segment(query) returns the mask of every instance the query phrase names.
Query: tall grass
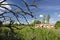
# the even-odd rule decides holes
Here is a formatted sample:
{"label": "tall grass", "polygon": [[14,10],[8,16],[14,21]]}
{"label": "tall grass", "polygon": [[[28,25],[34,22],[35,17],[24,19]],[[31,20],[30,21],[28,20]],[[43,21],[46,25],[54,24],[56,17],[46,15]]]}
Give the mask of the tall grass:
{"label": "tall grass", "polygon": [[[32,29],[29,27],[25,27],[24,29],[20,30],[14,29],[14,31],[15,33],[11,33],[10,29],[9,28],[5,28],[4,27],[0,28],[0,40],[60,40],[60,36],[56,36],[59,34],[55,34],[57,33],[50,29],[44,29],[42,28],[43,29],[39,28],[32,28]],[[11,35],[13,34],[13,36]]]}
{"label": "tall grass", "polygon": [[26,40],[33,40],[31,39],[36,40],[58,40],[58,38],[56,34],[55,35],[55,31],[54,33],[53,31],[48,29],[44,29],[36,28],[33,30],[29,28],[26,28],[20,31],[23,35],[23,36],[25,39]]}

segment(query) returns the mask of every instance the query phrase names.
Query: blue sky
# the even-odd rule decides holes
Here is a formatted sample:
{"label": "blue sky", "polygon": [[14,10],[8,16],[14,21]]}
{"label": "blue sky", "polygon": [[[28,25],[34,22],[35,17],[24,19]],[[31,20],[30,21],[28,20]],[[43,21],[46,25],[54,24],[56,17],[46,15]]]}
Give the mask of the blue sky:
{"label": "blue sky", "polygon": [[[32,11],[36,13],[34,15],[38,18],[36,19],[41,20],[43,19],[39,16],[45,14],[45,15],[50,14],[51,18],[50,19],[50,23],[55,23],[56,21],[60,21],[60,0],[41,0],[37,2],[38,6],[38,8],[31,8]],[[9,3],[15,4],[22,7],[23,8],[25,8],[24,4],[19,0],[7,0],[8,4]],[[29,15],[26,16],[29,22],[31,23],[34,19],[30,17],[27,16]],[[19,20],[23,23],[26,23],[24,19]],[[27,0],[28,3],[31,3],[31,0]],[[11,16],[13,17],[12,13]],[[14,19],[16,20],[15,17]]]}

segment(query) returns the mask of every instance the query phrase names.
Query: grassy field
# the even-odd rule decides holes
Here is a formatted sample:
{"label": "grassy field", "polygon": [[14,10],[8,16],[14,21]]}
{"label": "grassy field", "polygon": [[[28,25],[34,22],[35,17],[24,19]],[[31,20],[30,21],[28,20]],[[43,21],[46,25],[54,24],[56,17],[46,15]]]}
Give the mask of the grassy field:
{"label": "grassy field", "polygon": [[[32,28],[28,26],[26,26],[24,27],[23,25],[24,28],[20,30],[18,30],[14,28],[14,33],[11,32],[9,28],[5,27],[1,27],[0,30],[0,39],[5,40],[60,40],[60,29],[48,29],[40,28],[36,28],[32,27]],[[22,26],[19,26],[20,29]]]}

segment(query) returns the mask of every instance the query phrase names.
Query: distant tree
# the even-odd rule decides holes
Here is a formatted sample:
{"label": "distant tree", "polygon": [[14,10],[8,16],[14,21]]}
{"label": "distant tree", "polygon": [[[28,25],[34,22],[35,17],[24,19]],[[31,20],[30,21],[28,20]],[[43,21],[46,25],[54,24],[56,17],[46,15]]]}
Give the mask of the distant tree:
{"label": "distant tree", "polygon": [[55,28],[60,28],[60,21],[57,21],[55,25]]}
{"label": "distant tree", "polygon": [[0,21],[0,27],[2,27],[3,23],[4,22]]}
{"label": "distant tree", "polygon": [[46,19],[47,23],[48,25],[50,20],[50,15],[48,14]]}
{"label": "distant tree", "polygon": [[42,23],[38,20],[34,20],[33,24],[34,23],[35,24],[39,24]]}
{"label": "distant tree", "polygon": [[42,23],[38,20],[34,20],[31,24],[31,25],[40,24]]}
{"label": "distant tree", "polygon": [[44,14],[43,13],[42,22],[44,25],[45,23],[46,15]]}

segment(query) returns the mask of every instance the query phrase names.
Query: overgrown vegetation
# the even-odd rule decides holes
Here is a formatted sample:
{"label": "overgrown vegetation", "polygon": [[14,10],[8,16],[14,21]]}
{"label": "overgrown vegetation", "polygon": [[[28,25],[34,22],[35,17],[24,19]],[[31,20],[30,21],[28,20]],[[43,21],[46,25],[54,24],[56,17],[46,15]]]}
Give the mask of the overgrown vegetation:
{"label": "overgrown vegetation", "polygon": [[[60,33],[59,35],[60,30],[59,32],[58,29],[52,29],[40,28],[35,28],[34,25],[32,26],[20,24],[16,25],[18,24],[12,24],[13,27],[14,25],[13,29],[13,33],[12,30],[8,27],[7,26],[9,25],[3,25],[3,27],[0,27],[0,40],[60,40]],[[60,21],[58,21],[55,25],[56,28],[59,28]],[[41,22],[37,20],[36,20],[31,24],[36,24],[36,23],[40,24]],[[19,30],[16,29],[18,28]],[[16,26],[17,28],[15,28]],[[2,26],[2,25],[1,24],[1,26]],[[57,31],[58,31],[58,32],[57,33]]]}
{"label": "overgrown vegetation", "polygon": [[38,20],[34,20],[30,25],[30,26],[34,26],[36,24],[40,24],[42,23]]}
{"label": "overgrown vegetation", "polygon": [[55,25],[55,28],[60,28],[60,21],[57,21]]}
{"label": "overgrown vegetation", "polygon": [[[55,34],[57,33],[50,29],[46,29],[36,28],[32,28],[31,30],[31,28],[27,26],[21,30],[16,30],[18,29],[14,28],[14,32],[12,33],[10,29],[6,27],[1,27],[0,30],[0,40],[60,40],[60,36],[56,36],[59,34]],[[19,25],[19,27],[20,27],[20,26]],[[22,26],[21,25],[21,27],[22,27]],[[33,31],[33,29],[34,29],[34,30]]]}
{"label": "overgrown vegetation", "polygon": [[[32,3],[28,3],[26,0],[21,0],[23,2],[24,6],[26,6],[26,7],[23,7],[26,8],[26,10],[23,9],[23,8],[21,8],[20,6],[14,4],[3,4],[3,2],[6,2],[6,0],[4,0],[2,2],[0,2],[0,7],[5,9],[6,11],[3,11],[2,13],[0,13],[0,19],[2,19],[3,18],[3,20],[2,21],[0,20],[0,40],[60,40],[60,34],[57,33],[56,32],[55,30],[51,30],[51,29],[44,29],[44,28],[34,28],[34,26],[35,24],[40,24],[41,22],[37,20],[36,20],[31,24],[31,26],[30,26],[26,17],[27,15],[31,16],[31,18],[35,18],[34,14],[33,14],[34,12],[32,12],[32,10],[30,8],[32,7],[32,8],[34,7],[37,8],[37,5],[35,4],[37,0],[33,0]],[[22,24],[20,22],[19,18],[23,19],[21,17],[23,17],[28,24],[28,25]],[[4,7],[5,5],[14,6],[14,8],[17,7],[16,10],[13,10],[12,9],[10,10],[10,9],[8,9],[7,7]],[[13,17],[15,17],[20,24],[19,25],[18,24],[13,24],[15,22],[13,21],[14,19]],[[59,21],[55,25],[56,28],[59,28],[60,27],[60,21]],[[9,24],[3,25],[3,22],[8,20],[10,23]],[[4,14],[7,14],[8,13],[11,14],[11,13],[13,14],[13,17],[11,17],[9,15],[8,16],[7,15],[6,16]],[[47,17],[47,23],[49,23],[50,16],[48,15],[48,17]],[[45,22],[45,16],[43,17],[43,23]],[[4,5],[4,6],[1,5]],[[22,16],[20,17],[20,16]],[[2,10],[2,9],[1,9]],[[18,29],[18,30],[17,30]],[[60,32],[60,31],[59,32]]]}

